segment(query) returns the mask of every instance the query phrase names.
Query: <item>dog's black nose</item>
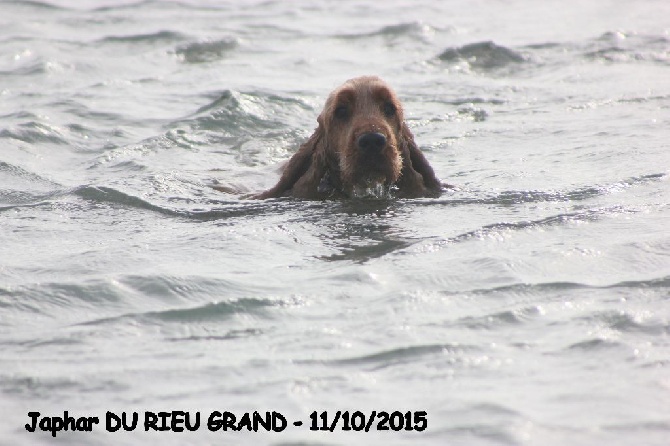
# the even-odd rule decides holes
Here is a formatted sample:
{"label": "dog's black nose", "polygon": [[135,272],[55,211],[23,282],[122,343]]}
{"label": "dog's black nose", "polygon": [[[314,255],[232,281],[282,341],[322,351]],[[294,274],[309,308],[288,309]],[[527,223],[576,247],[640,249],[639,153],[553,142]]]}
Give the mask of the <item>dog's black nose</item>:
{"label": "dog's black nose", "polygon": [[370,153],[380,152],[384,148],[386,144],[386,138],[383,134],[375,132],[368,132],[370,133],[365,133],[359,136],[357,140],[357,144],[360,150]]}

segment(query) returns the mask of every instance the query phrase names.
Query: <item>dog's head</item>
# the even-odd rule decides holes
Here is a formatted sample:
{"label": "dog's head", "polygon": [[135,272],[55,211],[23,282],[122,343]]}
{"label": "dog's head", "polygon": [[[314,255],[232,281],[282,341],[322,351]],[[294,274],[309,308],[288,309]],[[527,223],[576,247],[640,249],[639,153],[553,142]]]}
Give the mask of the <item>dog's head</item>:
{"label": "dog's head", "polygon": [[428,162],[415,143],[411,132],[404,121],[403,110],[397,96],[385,82],[375,76],[364,76],[349,80],[330,94],[323,110],[317,119],[319,125],[312,135],[289,160],[278,183],[273,187],[257,195],[256,198],[267,198],[288,195],[304,198],[326,198],[332,196],[362,197],[367,196],[387,197],[393,187],[395,196],[406,197],[439,196],[442,187]]}
{"label": "dog's head", "polygon": [[403,165],[400,146],[404,122],[402,107],[396,95],[387,84],[377,77],[366,76],[349,80],[330,94],[318,121],[323,130],[327,154],[333,169],[338,169],[339,186],[349,196],[361,194],[366,190],[390,186],[399,179]]}

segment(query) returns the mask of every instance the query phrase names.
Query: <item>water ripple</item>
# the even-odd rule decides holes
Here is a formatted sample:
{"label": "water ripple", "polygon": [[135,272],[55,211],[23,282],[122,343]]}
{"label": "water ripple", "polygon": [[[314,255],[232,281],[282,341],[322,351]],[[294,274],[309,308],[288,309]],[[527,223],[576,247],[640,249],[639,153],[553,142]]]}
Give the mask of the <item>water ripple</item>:
{"label": "water ripple", "polygon": [[670,334],[670,323],[662,321],[654,317],[644,317],[644,315],[634,314],[622,311],[604,311],[594,313],[588,316],[588,321],[596,321],[603,324],[608,327],[619,332],[632,333],[643,333],[653,335],[665,335]]}
{"label": "water ripple", "polygon": [[185,324],[198,322],[215,321],[221,321],[240,314],[245,314],[268,317],[267,309],[282,304],[270,299],[254,298],[241,298],[225,302],[209,303],[198,307],[129,313],[118,316],[95,319],[76,324],[82,326],[92,326],[112,324],[123,321],[138,321],[144,323],[157,323],[161,325],[165,323],[181,323]]}
{"label": "water ripple", "polygon": [[513,206],[521,204],[551,202],[568,202],[583,201],[631,187],[643,185],[667,178],[667,173],[656,173],[624,179],[614,183],[600,185],[586,186],[566,191],[548,191],[536,190],[491,192],[485,191],[470,191],[476,196],[461,198],[453,198],[453,194],[446,199],[420,200],[413,201],[412,205],[442,205],[446,204],[456,206],[478,204],[505,206]]}
{"label": "water ripple", "polygon": [[618,206],[581,210],[579,211],[562,213],[534,220],[527,220],[515,222],[501,222],[484,225],[480,228],[463,233],[447,239],[442,242],[446,244],[467,241],[474,239],[483,239],[489,237],[497,237],[501,232],[508,231],[518,231],[532,229],[540,229],[558,226],[562,226],[566,224],[585,221],[597,221],[609,215],[616,214],[637,212],[636,210]]}
{"label": "water ripple", "polygon": [[179,32],[165,30],[146,34],[135,34],[120,36],[108,36],[100,40],[100,43],[127,43],[131,44],[142,43],[151,44],[177,42],[185,40],[189,37]]}
{"label": "water ripple", "polygon": [[230,330],[224,334],[220,335],[214,335],[210,334],[206,335],[191,335],[184,337],[178,337],[166,338],[166,340],[174,342],[191,341],[227,341],[260,336],[266,333],[262,330],[254,328],[249,328],[247,329],[238,329]]}
{"label": "water ripple", "polygon": [[[573,282],[551,282],[529,283],[519,283],[489,288],[474,289],[467,292],[476,295],[489,295],[510,294],[514,295],[523,294],[532,294],[543,295],[557,291],[565,293],[576,290],[594,290],[601,289],[605,290],[614,289],[638,289],[642,288],[655,289],[670,289],[670,276],[666,277],[635,281],[624,281],[606,285],[598,286],[583,283]],[[452,293],[444,293],[447,295],[460,295],[462,291],[456,291]]]}
{"label": "water ripple", "polygon": [[518,325],[525,323],[529,320],[542,315],[543,312],[539,306],[530,306],[524,308],[509,310],[488,315],[476,317],[470,316],[459,319],[455,325],[463,326],[472,329],[491,329],[495,330],[501,328],[501,326]]}
{"label": "water ripple", "polygon": [[15,6],[21,6],[39,10],[63,10],[67,9],[67,8],[49,3],[33,0],[9,0],[3,3]]}
{"label": "water ripple", "polygon": [[424,23],[418,22],[409,22],[385,26],[372,32],[341,34],[336,35],[335,37],[346,40],[353,40],[366,39],[380,37],[386,39],[395,39],[407,37],[414,39],[418,39],[424,42],[428,42],[431,35],[435,32],[434,28]]}
{"label": "water ripple", "polygon": [[392,349],[365,355],[347,358],[328,360],[313,360],[295,361],[303,363],[313,363],[339,365],[345,366],[354,365],[370,365],[377,369],[385,368],[395,365],[413,362],[423,357],[445,354],[454,355],[458,355],[478,349],[472,346],[456,344],[430,344],[428,345],[418,345]]}
{"label": "water ripple", "polygon": [[591,339],[589,340],[581,341],[570,345],[566,348],[569,350],[576,350],[586,352],[592,352],[612,349],[616,349],[624,347],[624,344],[615,341],[600,339]]}
{"label": "water ripple", "polygon": [[99,203],[107,203],[118,204],[126,207],[144,209],[163,214],[174,216],[181,216],[180,212],[156,205],[149,202],[138,197],[127,194],[112,188],[101,186],[84,186],[74,189],[72,194],[81,198]]}

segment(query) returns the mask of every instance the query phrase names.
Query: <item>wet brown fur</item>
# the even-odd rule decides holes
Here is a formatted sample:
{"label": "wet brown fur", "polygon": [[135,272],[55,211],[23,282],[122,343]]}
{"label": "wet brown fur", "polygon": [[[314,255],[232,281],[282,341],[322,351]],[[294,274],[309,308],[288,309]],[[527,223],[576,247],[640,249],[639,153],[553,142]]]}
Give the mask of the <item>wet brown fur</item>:
{"label": "wet brown fur", "polygon": [[[358,189],[374,184],[379,184],[389,188],[393,187],[395,196],[411,198],[440,195],[441,184],[422,152],[418,149],[411,132],[404,121],[403,109],[396,95],[384,81],[375,76],[365,76],[349,80],[330,94],[322,112],[317,120],[318,126],[308,141],[304,143],[288,162],[278,183],[273,187],[255,196],[260,199],[288,196],[309,199],[321,199],[331,197],[352,197]],[[362,152],[356,143],[362,134],[370,132],[379,133],[385,136],[386,143],[379,153],[373,156]]]}

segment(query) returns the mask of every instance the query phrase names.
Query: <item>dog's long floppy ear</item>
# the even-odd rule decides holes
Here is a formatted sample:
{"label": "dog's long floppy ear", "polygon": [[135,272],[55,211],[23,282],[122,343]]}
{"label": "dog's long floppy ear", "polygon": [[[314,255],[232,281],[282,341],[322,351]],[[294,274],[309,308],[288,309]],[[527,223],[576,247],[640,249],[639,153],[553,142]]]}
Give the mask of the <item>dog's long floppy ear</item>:
{"label": "dog's long floppy ear", "polygon": [[399,145],[403,156],[403,164],[401,176],[398,182],[401,194],[409,197],[426,196],[436,196],[440,194],[441,190],[441,182],[436,176],[433,169],[428,162],[424,155],[415,143],[413,135],[407,125],[403,123],[401,128]]}
{"label": "dog's long floppy ear", "polygon": [[289,160],[283,171],[281,178],[275,186],[255,196],[256,199],[276,198],[288,195],[300,198],[318,198],[318,186],[326,171],[326,156],[325,152],[326,140],[324,128],[321,115],[318,120],[319,124],[312,135]]}

